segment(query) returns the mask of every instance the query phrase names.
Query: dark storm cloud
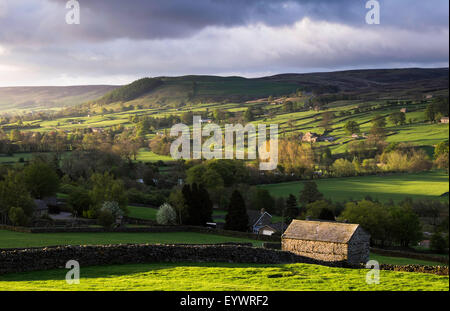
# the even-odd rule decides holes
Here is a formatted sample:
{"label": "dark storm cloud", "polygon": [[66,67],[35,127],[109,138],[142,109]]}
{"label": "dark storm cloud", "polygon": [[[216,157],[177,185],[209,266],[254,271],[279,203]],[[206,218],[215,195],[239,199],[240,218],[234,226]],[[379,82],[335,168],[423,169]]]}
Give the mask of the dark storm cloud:
{"label": "dark storm cloud", "polygon": [[300,72],[357,68],[448,66],[448,0],[381,0],[381,25],[369,25],[365,24],[365,0],[78,0],[81,6],[81,25],[67,25],[65,20],[67,0],[0,0],[0,85],[36,84],[125,83],[142,76],[197,74],[210,74],[255,76],[285,72]]}
{"label": "dark storm cloud", "polygon": [[[10,14],[0,20],[0,27],[11,31],[0,31],[0,40],[8,42],[40,42],[63,40],[80,40],[103,41],[121,38],[140,39],[155,39],[188,37],[209,26],[228,27],[259,23],[273,26],[290,25],[305,17],[318,20],[365,27],[366,1],[362,0],[126,0],[80,0],[82,24],[75,28],[66,27],[64,17],[66,0],[46,0],[37,2],[32,0],[1,0],[6,2],[11,8]],[[423,28],[448,26],[448,0],[421,1],[399,0],[381,0],[382,16],[382,23],[386,26],[425,29]]]}

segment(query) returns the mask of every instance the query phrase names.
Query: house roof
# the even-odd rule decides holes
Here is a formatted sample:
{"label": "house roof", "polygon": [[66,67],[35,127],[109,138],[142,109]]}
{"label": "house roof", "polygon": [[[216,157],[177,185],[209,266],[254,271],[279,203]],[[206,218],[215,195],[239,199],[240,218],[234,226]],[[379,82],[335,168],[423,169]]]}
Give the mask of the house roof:
{"label": "house roof", "polygon": [[42,200],[35,199],[34,201],[35,205],[35,210],[47,210],[48,208],[47,204]]}
{"label": "house roof", "polygon": [[249,219],[249,224],[252,226],[258,225],[259,226],[269,224],[271,223],[271,220],[272,216],[268,213],[267,212],[261,213],[260,211],[252,210],[247,210],[247,214]]}
{"label": "house roof", "polygon": [[278,223],[273,223],[269,225],[270,227],[274,229],[278,232],[284,232],[288,226],[286,223],[276,222]]}
{"label": "house roof", "polygon": [[339,223],[335,222],[315,221],[293,220],[283,235],[283,238],[314,241],[330,242],[339,243],[347,243],[352,237],[359,226],[358,224]]}
{"label": "house roof", "polygon": [[57,197],[46,197],[41,200],[47,205],[50,206],[56,206],[58,205],[58,201]]}

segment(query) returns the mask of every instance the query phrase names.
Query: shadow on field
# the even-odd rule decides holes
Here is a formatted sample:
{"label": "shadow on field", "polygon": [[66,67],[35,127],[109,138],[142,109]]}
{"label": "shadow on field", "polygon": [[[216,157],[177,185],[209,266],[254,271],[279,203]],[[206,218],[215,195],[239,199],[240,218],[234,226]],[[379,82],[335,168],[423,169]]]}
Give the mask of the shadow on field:
{"label": "shadow on field", "polygon": [[[209,267],[232,268],[253,268],[280,267],[283,265],[257,264],[246,264],[224,263],[194,263],[184,262],[182,263],[160,263],[138,264],[115,265],[99,266],[80,267],[80,279],[105,278],[110,278],[120,276],[137,274],[146,272],[150,274],[154,271],[177,268],[188,267],[197,267],[202,268]],[[52,269],[54,270],[35,271],[0,275],[0,282],[29,281],[61,281],[65,280],[66,275],[69,269]]]}

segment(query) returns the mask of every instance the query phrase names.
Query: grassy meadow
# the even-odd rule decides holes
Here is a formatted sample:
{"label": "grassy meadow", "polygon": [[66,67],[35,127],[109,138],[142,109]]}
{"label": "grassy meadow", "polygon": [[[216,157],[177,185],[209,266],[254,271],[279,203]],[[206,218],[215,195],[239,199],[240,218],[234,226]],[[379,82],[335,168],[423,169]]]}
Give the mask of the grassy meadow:
{"label": "grassy meadow", "polygon": [[69,291],[87,290],[92,291],[116,290],[127,291],[275,291],[449,291],[449,276],[440,276],[428,274],[386,271],[380,271],[380,283],[370,285],[366,283],[366,275],[368,270],[337,268],[306,264],[284,264],[270,265],[248,264],[208,263],[158,263],[156,264],[139,264],[87,267],[81,267],[80,284],[68,285],[65,280],[65,276],[68,270],[62,269],[14,274],[0,275],[0,290],[7,291],[52,291],[56,290]]}
{"label": "grassy meadow", "polygon": [[156,221],[156,215],[158,210],[154,208],[143,207],[133,206],[128,206],[128,210],[129,212],[128,216],[134,218],[136,218],[146,220],[151,220]]}
{"label": "grassy meadow", "polygon": [[[392,198],[395,201],[400,201],[407,197],[415,199],[440,199],[441,195],[449,190],[449,176],[443,172],[429,172],[414,174],[395,174],[383,176],[370,176],[339,178],[335,178],[316,180],[319,191],[323,193],[326,198],[336,202],[354,199],[362,199],[369,194],[373,199],[377,199],[384,202]],[[259,186],[267,190],[276,197],[287,197],[291,194],[298,195],[303,186],[303,181],[263,185]]]}
{"label": "grassy meadow", "polygon": [[178,243],[187,244],[212,244],[228,242],[233,242],[252,243],[256,246],[260,246],[261,242],[256,240],[230,237],[218,235],[189,232],[150,233],[56,233],[25,233],[2,230],[0,230],[0,249],[15,248],[38,247],[66,245],[93,245],[149,243],[150,244],[174,244]]}

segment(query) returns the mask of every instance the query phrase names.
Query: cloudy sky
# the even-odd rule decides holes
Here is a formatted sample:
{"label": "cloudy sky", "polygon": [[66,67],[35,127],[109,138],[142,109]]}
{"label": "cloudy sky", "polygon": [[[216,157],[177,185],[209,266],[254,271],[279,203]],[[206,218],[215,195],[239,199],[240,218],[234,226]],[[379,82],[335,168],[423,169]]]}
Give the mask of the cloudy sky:
{"label": "cloudy sky", "polygon": [[237,75],[252,77],[282,73],[324,71],[361,68],[438,67],[449,67],[449,0],[380,0],[381,18],[379,25],[366,25],[366,0],[78,0],[81,8],[79,25],[66,24],[66,0],[0,0],[0,86],[37,85],[114,84],[124,84],[145,76],[180,75],[194,74]]}

